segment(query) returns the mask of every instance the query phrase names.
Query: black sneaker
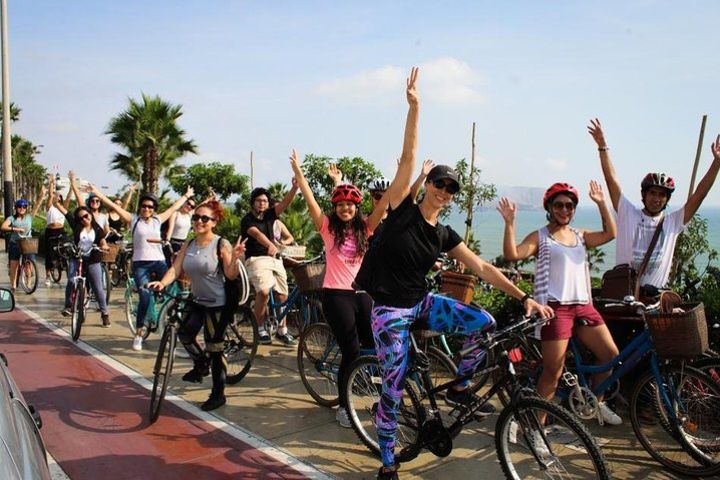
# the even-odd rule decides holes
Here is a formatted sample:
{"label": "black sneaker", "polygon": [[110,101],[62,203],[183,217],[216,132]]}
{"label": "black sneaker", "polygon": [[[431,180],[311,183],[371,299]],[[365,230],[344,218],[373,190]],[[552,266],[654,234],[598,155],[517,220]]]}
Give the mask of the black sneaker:
{"label": "black sneaker", "polygon": [[195,368],[192,369],[182,376],[182,381],[193,383],[202,383],[204,377],[203,372]]}
{"label": "black sneaker", "polygon": [[380,480],[399,480],[397,472],[397,467],[394,467],[390,470],[386,470],[385,467],[381,467],[378,472],[377,479]]}
{"label": "black sneaker", "polygon": [[284,334],[276,333],[276,339],[280,342],[285,346],[293,346],[297,345],[297,342],[289,332],[288,332]]}
{"label": "black sneaker", "polygon": [[111,325],[110,319],[108,314],[103,314],[101,315],[102,323],[102,327],[107,328]]}
{"label": "black sneaker", "polygon": [[268,345],[272,343],[272,339],[267,331],[262,331],[264,332],[259,332],[258,337],[258,343],[264,345]]}
{"label": "black sneaker", "polygon": [[210,411],[218,408],[226,404],[226,397],[223,395],[211,395],[208,400],[201,405],[201,409],[204,411]]}

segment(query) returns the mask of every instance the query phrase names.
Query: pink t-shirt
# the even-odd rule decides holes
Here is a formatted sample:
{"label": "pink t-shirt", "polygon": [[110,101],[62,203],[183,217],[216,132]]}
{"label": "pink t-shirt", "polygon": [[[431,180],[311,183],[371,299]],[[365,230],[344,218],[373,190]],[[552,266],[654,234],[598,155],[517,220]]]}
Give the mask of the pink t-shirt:
{"label": "pink t-shirt", "polygon": [[334,242],[334,237],[329,230],[329,218],[324,215],[322,227],[320,231],[321,236],[324,243],[326,255],[326,271],[323,284],[323,288],[346,290],[353,290],[352,284],[361,265],[363,257],[355,255],[357,249],[355,239],[353,235],[346,236],[344,243],[338,249]]}

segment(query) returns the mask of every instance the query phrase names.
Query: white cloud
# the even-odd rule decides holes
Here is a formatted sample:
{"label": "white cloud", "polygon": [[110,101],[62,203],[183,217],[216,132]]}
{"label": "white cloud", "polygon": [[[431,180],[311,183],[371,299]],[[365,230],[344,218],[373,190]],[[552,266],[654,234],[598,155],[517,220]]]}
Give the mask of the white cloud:
{"label": "white cloud", "polygon": [[545,160],[545,164],[551,169],[555,171],[559,171],[567,169],[568,164],[567,160],[559,158],[550,157]]}
{"label": "white cloud", "polygon": [[[444,104],[464,104],[481,102],[484,97],[477,88],[485,82],[482,75],[472,69],[466,62],[450,57],[430,61],[420,65],[419,88],[422,98],[432,102]],[[376,69],[363,71],[351,76],[324,81],[314,89],[316,94],[338,101],[354,102],[371,100],[382,101],[393,101],[399,90],[404,84],[409,71],[397,66],[384,66]]]}

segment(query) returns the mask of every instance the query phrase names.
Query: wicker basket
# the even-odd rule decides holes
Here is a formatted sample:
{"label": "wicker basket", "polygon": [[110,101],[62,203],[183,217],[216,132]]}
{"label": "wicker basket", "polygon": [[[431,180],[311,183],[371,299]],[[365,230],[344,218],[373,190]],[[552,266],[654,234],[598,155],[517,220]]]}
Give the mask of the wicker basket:
{"label": "wicker basket", "polygon": [[108,244],[108,250],[101,252],[101,261],[105,263],[115,263],[118,254],[120,249],[120,245],[114,244]]}
{"label": "wicker basket", "polygon": [[37,254],[38,252],[39,238],[35,237],[36,238],[20,238],[18,244],[22,254],[28,255],[33,254]]}
{"label": "wicker basket", "polygon": [[293,269],[293,273],[300,292],[304,293],[321,290],[325,274],[326,263],[307,263],[299,266]]}
{"label": "wicker basket", "polygon": [[296,245],[284,245],[279,248],[280,252],[286,256],[295,259],[304,259],[306,255],[306,246]]}
{"label": "wicker basket", "polygon": [[441,274],[441,284],[440,291],[441,293],[464,303],[470,303],[473,299],[476,281],[474,275],[468,275],[450,271],[443,271]]}
{"label": "wicker basket", "polygon": [[707,326],[703,303],[686,303],[678,305],[685,313],[646,313],[646,321],[656,347],[657,354],[662,357],[675,358],[693,358],[705,352],[709,347]]}

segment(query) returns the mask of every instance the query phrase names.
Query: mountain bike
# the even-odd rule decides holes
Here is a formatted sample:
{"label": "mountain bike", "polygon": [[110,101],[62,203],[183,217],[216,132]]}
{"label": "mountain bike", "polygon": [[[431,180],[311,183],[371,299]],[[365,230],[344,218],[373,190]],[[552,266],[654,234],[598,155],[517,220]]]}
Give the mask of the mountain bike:
{"label": "mountain bike", "polygon": [[63,256],[59,254],[59,250],[63,241],[63,237],[50,238],[53,243],[54,244],[46,246],[46,249],[51,249],[56,253],[51,261],[51,265],[49,271],[50,277],[56,284],[60,282],[63,271],[67,272],[68,270],[67,259]]}
{"label": "mountain bike", "polygon": [[[155,422],[159,416],[163,401],[170,386],[174,386],[172,374],[175,360],[175,350],[177,346],[177,334],[183,323],[185,310],[192,302],[189,292],[173,293],[163,291],[155,294],[165,298],[164,303],[168,305],[167,316],[153,370],[153,386],[151,391],[149,416],[151,424]],[[226,383],[232,385],[241,381],[248,373],[254,360],[257,350],[257,326],[251,310],[241,305],[234,315],[233,322],[228,325],[225,336],[224,352],[227,362],[227,372]]]}
{"label": "mountain bike", "polygon": [[[514,366],[520,360],[519,341],[546,320],[528,316],[493,334],[487,334],[485,339],[460,352],[464,355],[479,347],[494,352],[495,364],[484,369],[434,386],[429,371],[429,359],[419,348],[413,336],[410,337],[409,359],[403,399],[398,412],[397,443],[401,450],[395,459],[399,462],[406,462],[416,458],[424,448],[441,458],[451,454],[454,439],[466,425],[478,419],[478,411],[498,392],[504,389],[511,402],[500,414],[495,427],[495,445],[502,469],[507,479],[544,478],[585,478],[610,479],[609,470],[602,453],[590,432],[563,407],[536,396],[532,391],[525,389],[517,379]],[[380,453],[375,426],[375,418],[380,400],[382,374],[376,358],[367,356],[354,361],[347,388],[349,414],[353,429],[365,445],[374,453]],[[455,407],[447,419],[441,417],[437,395],[477,375],[488,375],[497,371],[502,374],[493,376],[492,386],[469,405]]]}
{"label": "mountain bike", "polygon": [[113,287],[118,287],[122,282],[127,280],[131,271],[133,248],[132,244],[124,241],[118,242],[120,246],[115,262],[109,265],[110,279]]}

